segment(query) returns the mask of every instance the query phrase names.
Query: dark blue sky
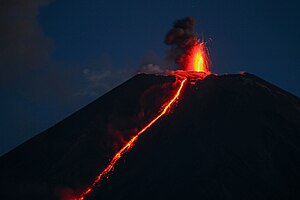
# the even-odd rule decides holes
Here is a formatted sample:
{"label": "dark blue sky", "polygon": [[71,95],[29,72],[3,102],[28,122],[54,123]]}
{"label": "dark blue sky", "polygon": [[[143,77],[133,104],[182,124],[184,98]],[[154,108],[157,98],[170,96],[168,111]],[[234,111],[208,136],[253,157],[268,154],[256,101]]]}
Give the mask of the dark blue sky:
{"label": "dark blue sky", "polygon": [[298,56],[300,41],[299,6],[297,1],[263,1],[259,0],[247,1],[225,1],[207,0],[203,1],[191,0],[145,1],[134,0],[130,1],[109,1],[89,0],[85,1],[69,0],[17,0],[13,1],[5,0],[0,10],[2,32],[0,36],[1,98],[0,155],[54,124],[135,74],[142,64],[152,63],[163,66],[166,47],[163,43],[164,36],[171,27],[174,20],[193,15],[197,22],[196,32],[208,42],[213,66],[213,71],[219,74],[246,71],[257,75],[277,85],[298,96],[300,95],[300,56]]}

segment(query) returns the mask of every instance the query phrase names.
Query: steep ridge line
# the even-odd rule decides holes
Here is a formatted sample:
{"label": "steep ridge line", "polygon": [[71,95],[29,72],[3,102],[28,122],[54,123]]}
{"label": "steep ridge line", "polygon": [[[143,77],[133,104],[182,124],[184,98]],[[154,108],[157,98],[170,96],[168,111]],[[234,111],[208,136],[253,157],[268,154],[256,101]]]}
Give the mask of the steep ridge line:
{"label": "steep ridge line", "polygon": [[142,134],[149,128],[159,119],[164,115],[165,115],[170,108],[178,98],[180,96],[182,89],[184,85],[188,78],[184,78],[181,82],[179,87],[176,93],[171,99],[168,103],[169,104],[165,105],[163,111],[159,114],[151,121],[141,130],[132,138],[127,143],[125,146],[116,153],[108,165],[97,177],[94,181],[91,186],[90,186],[81,194],[79,198],[72,199],[75,200],[84,200],[87,195],[94,189],[96,185],[98,185],[103,178],[108,176],[108,175],[113,169],[118,160],[127,152],[132,148],[140,135]]}

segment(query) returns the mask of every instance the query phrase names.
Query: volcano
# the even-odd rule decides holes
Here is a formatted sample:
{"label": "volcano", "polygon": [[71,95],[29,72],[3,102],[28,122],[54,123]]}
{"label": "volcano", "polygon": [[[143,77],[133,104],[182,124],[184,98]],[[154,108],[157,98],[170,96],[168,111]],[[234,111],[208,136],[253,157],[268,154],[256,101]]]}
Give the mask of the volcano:
{"label": "volcano", "polygon": [[[229,75],[209,75],[200,80],[189,77],[181,92],[167,112],[142,134],[129,151],[121,157],[101,183],[97,183],[84,199],[136,200],[145,199],[230,199],[300,199],[300,99],[250,73]],[[34,137],[0,158],[0,199],[76,199],[91,185],[100,172],[107,167],[116,153],[131,139],[162,111],[163,106],[174,97],[180,85],[175,75],[161,75],[139,74],[124,83],[47,130]]]}

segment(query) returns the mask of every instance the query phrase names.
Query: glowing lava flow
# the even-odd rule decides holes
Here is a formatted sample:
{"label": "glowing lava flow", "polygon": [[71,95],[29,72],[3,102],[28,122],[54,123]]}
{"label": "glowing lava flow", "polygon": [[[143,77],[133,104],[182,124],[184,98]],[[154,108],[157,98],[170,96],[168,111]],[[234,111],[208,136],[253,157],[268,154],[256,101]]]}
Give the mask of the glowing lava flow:
{"label": "glowing lava flow", "polygon": [[94,181],[92,185],[85,190],[80,196],[81,197],[74,199],[77,200],[84,200],[84,199],[93,189],[99,182],[111,172],[115,165],[118,160],[127,152],[132,148],[135,142],[141,134],[142,134],[149,128],[159,119],[164,115],[166,114],[168,110],[179,96],[181,92],[185,82],[188,81],[186,77],[181,83],[179,88],[176,93],[174,97],[169,101],[167,105],[165,105],[163,111],[157,116],[141,130],[120,150],[117,152],[108,165],[98,176]]}

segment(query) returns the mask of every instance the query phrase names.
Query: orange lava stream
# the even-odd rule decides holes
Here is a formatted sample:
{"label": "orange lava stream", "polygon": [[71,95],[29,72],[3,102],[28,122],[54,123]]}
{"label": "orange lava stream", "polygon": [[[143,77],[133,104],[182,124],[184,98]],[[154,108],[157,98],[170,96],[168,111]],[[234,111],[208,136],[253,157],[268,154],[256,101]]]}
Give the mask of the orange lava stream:
{"label": "orange lava stream", "polygon": [[164,115],[166,114],[168,110],[180,95],[185,82],[187,81],[187,77],[186,79],[182,80],[179,88],[173,98],[169,101],[167,105],[165,105],[163,111],[159,114],[149,123],[132,138],[130,140],[122,149],[117,152],[108,165],[97,177],[94,181],[92,185],[87,188],[80,196],[79,198],[75,198],[74,200],[84,200],[85,198],[101,180],[105,177],[111,172],[115,165],[118,160],[127,152],[131,149],[138,138],[141,134],[142,134],[149,128],[159,119]]}

